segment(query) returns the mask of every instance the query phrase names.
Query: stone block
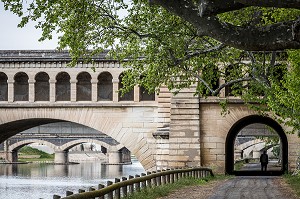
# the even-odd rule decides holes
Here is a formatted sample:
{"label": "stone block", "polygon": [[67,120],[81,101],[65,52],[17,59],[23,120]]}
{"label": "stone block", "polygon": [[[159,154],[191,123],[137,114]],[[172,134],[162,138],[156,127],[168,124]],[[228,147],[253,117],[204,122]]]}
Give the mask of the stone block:
{"label": "stone block", "polygon": [[213,149],[217,148],[217,143],[204,143],[204,148]]}
{"label": "stone block", "polygon": [[215,161],[217,160],[217,155],[205,155],[204,158],[205,161],[210,161],[208,162]]}
{"label": "stone block", "polygon": [[221,143],[225,143],[225,139],[221,137],[210,137],[209,140],[211,142]]}
{"label": "stone block", "polygon": [[190,145],[188,144],[180,144],[179,147],[181,149],[189,149]]}
{"label": "stone block", "polygon": [[214,148],[216,149],[211,149],[209,150],[210,154],[219,155],[225,155],[225,153],[224,149]]}
{"label": "stone block", "polygon": [[225,149],[225,143],[215,143],[217,144],[217,148],[221,149]]}

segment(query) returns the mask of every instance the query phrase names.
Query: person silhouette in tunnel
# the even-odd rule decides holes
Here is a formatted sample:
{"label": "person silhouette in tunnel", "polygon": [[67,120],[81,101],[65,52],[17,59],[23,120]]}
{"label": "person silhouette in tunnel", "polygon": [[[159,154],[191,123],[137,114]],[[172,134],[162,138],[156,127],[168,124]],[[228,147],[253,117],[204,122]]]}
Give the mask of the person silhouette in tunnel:
{"label": "person silhouette in tunnel", "polygon": [[261,171],[267,171],[267,167],[268,163],[269,159],[268,161],[268,156],[266,150],[264,150],[260,157],[261,169]]}

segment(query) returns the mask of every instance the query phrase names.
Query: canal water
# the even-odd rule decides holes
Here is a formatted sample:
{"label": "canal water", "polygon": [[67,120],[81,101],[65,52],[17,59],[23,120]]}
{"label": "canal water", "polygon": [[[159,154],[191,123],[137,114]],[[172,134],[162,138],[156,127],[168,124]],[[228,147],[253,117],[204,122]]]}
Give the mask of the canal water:
{"label": "canal water", "polygon": [[46,199],[52,199],[54,194],[64,196],[67,190],[77,193],[79,189],[87,189],[92,186],[98,187],[96,186],[100,183],[106,185],[106,180],[114,180],[114,178],[119,177],[138,174],[145,172],[142,166],[137,160],[133,159],[133,163],[130,165],[102,165],[101,162],[81,162],[80,164],[66,165],[40,164],[36,163],[12,165],[8,164],[0,164],[0,199],[18,199],[22,198],[31,199],[37,199],[41,198]]}

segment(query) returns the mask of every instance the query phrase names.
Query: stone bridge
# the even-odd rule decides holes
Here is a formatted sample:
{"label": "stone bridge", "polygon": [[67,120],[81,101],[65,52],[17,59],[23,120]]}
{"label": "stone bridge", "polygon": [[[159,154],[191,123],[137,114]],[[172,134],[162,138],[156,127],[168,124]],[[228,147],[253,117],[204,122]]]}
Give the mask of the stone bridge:
{"label": "stone bridge", "polygon": [[[8,162],[18,162],[18,150],[24,146],[31,144],[37,144],[46,146],[54,151],[55,158],[54,163],[64,164],[68,164],[69,162],[68,156],[69,150],[76,146],[87,143],[93,144],[101,146],[101,152],[108,157],[106,159],[108,164],[118,164],[123,162],[123,160],[130,160],[130,153],[127,152],[126,148],[111,138],[104,136],[100,134],[83,134],[81,135],[77,134],[73,135],[59,134],[33,134],[23,133],[12,137],[5,141],[0,145],[1,153],[3,153],[2,157]],[[84,148],[80,149],[84,151]],[[90,148],[89,151],[93,151]]]}
{"label": "stone bridge", "polygon": [[[270,116],[262,116],[249,109],[238,99],[230,95],[229,89],[224,89],[219,98],[215,97],[210,97],[203,99],[194,96],[194,88],[184,89],[174,97],[167,88],[161,87],[159,95],[148,94],[143,87],[135,86],[132,91],[121,97],[117,91],[122,87],[122,73],[125,69],[117,61],[107,59],[105,52],[94,58],[93,63],[79,63],[73,68],[66,66],[70,60],[67,52],[45,51],[0,51],[0,142],[4,142],[8,138],[20,132],[40,125],[59,122],[72,122],[92,128],[111,137],[131,151],[138,159],[146,170],[192,166],[211,166],[218,172],[234,173],[234,148],[236,137],[246,126],[257,123],[266,125],[273,129],[279,135],[282,148],[282,172],[295,168],[295,161],[299,151],[300,140],[298,136],[293,134],[286,134],[287,128],[279,124]],[[221,108],[218,103],[223,99],[227,99],[229,103],[230,114],[221,117]]]}

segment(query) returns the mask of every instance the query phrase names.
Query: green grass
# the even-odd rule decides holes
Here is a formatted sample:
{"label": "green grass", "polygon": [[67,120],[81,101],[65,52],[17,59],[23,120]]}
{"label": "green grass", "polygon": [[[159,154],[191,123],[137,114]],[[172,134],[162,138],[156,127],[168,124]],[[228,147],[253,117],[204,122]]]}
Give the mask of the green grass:
{"label": "green grass", "polygon": [[129,196],[125,197],[125,199],[142,199],[140,198],[147,199],[155,199],[161,197],[166,196],[172,192],[174,191],[188,186],[201,185],[207,184],[209,181],[226,179],[230,178],[230,176],[218,175],[214,177],[209,177],[201,179],[189,178],[183,178],[176,182],[172,184],[169,184],[141,190],[140,192],[136,192]]}
{"label": "green grass", "polygon": [[234,164],[234,170],[238,171],[242,169],[241,168],[244,166],[244,162],[242,161],[240,162],[238,162]]}
{"label": "green grass", "polygon": [[19,158],[19,161],[46,161],[53,160],[54,158],[54,154],[49,154],[40,150],[39,150],[35,148],[33,148],[29,146],[25,146],[23,147],[19,150],[19,154],[20,156],[23,155],[40,155],[40,158]]}
{"label": "green grass", "polygon": [[300,198],[300,174],[293,176],[291,174],[288,174],[284,175],[284,177],[286,181],[295,192],[296,192],[297,196],[299,196]]}

